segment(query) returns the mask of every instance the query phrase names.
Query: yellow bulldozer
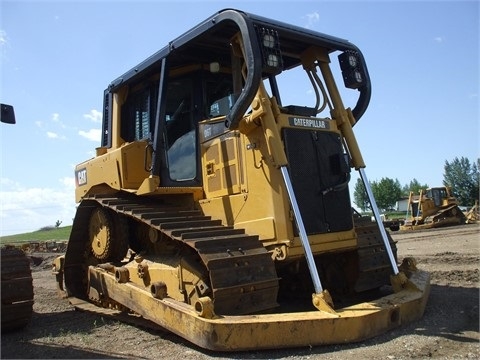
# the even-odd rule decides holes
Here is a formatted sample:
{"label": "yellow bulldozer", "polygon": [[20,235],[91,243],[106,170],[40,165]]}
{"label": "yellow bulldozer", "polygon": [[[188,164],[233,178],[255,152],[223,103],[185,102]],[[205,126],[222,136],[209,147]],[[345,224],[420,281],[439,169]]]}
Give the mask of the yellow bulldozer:
{"label": "yellow bulldozer", "polygon": [[[374,213],[380,219],[365,172],[365,166],[352,128],[367,109],[372,89],[363,53],[350,41],[229,8],[212,15],[112,82],[104,92],[102,139],[94,157],[76,166],[76,199],[79,203],[65,255],[55,260],[53,269],[60,289],[78,309],[131,313],[144,317],[199,346],[210,350],[229,351],[344,343],[366,339],[422,317],[427,302],[430,279],[429,274],[418,269],[410,258],[398,264],[395,244],[378,221],[353,216],[348,186],[352,167],[358,170],[367,188]],[[344,106],[341,93],[353,92],[352,108]],[[331,56],[338,56],[339,64],[330,65]]]}
{"label": "yellow bulldozer", "polygon": [[400,226],[400,230],[416,230],[464,224],[467,222],[467,218],[460,208],[457,199],[453,196],[451,188],[446,186],[442,187],[435,187],[420,191],[419,195],[414,195],[411,191],[410,193],[407,208],[407,215],[404,224]]}
{"label": "yellow bulldozer", "polygon": [[471,224],[476,223],[480,221],[479,206],[479,201],[477,200],[476,199],[474,204],[468,211],[464,212],[466,218],[466,222],[467,224]]}
{"label": "yellow bulldozer", "polygon": [[[30,265],[30,260],[27,256],[24,251],[12,245],[6,245],[0,247],[1,283],[1,306],[0,310],[1,316],[1,332],[5,332],[17,330],[24,328],[31,320],[33,311],[34,298],[33,281]],[[0,104],[0,122],[7,124],[16,124],[14,106],[6,104]]]}

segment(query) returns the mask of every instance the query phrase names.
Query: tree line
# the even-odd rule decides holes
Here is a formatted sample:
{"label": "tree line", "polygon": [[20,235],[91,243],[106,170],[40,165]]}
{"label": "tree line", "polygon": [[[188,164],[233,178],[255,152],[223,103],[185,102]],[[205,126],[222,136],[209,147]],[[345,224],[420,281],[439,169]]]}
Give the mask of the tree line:
{"label": "tree line", "polygon": [[[443,185],[451,188],[453,194],[457,199],[461,205],[472,206],[479,197],[480,175],[480,160],[478,157],[476,162],[470,162],[468,158],[464,157],[460,158],[456,157],[450,162],[445,160],[443,179]],[[409,184],[402,186],[398,180],[385,177],[378,181],[369,182],[378,207],[385,212],[394,209],[396,202],[403,197],[408,197],[410,193],[419,194],[420,190],[424,190],[430,187],[428,184],[420,184],[416,178],[412,179]],[[366,211],[371,209],[362,179],[358,178],[354,188],[354,202],[361,211]],[[440,186],[436,184],[433,186]]]}

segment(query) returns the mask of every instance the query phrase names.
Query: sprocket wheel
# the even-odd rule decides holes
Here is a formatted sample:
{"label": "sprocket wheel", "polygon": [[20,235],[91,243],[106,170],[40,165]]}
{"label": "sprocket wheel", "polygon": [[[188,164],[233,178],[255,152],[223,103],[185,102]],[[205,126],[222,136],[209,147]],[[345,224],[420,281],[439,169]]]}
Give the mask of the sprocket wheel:
{"label": "sprocket wheel", "polygon": [[126,219],[125,219],[112,211],[101,207],[98,207],[92,211],[89,224],[89,242],[91,252],[96,259],[102,262],[109,261],[117,261],[122,259],[125,255],[128,249],[128,227]]}
{"label": "sprocket wheel", "polygon": [[108,259],[109,255],[111,255],[111,251],[113,231],[113,224],[111,218],[105,209],[97,208],[91,214],[89,226],[89,235],[92,254],[99,260],[103,261]]}

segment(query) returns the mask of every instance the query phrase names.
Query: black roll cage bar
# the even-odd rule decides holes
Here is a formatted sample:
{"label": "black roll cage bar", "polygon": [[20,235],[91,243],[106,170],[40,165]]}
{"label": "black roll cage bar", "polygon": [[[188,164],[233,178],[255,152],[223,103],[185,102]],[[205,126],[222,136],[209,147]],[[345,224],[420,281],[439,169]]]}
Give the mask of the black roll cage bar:
{"label": "black roll cage bar", "polygon": [[[234,9],[225,9],[216,13],[174,40],[166,46],[112,82],[106,91],[113,93],[120,87],[135,81],[151,72],[158,71],[162,66],[162,61],[167,58],[186,49],[196,49],[194,56],[201,54],[214,53],[220,51],[226,52],[231,50],[220,46],[231,39],[232,34],[240,31],[242,38],[249,41],[244,41],[245,61],[248,70],[244,88],[231,110],[226,119],[226,126],[231,129],[236,129],[241,119],[250,105],[262,79],[267,78],[268,74],[262,74],[262,67],[257,65],[261,63],[261,50],[255,30],[255,26],[267,27],[278,32],[282,46],[293,49],[298,53],[313,45],[323,47],[330,52],[350,50],[356,52],[359,60],[364,70],[364,85],[358,89],[360,93],[356,104],[352,110],[354,118],[358,121],[367,109],[371,95],[371,84],[366,64],[363,55],[359,49],[349,41],[300,27],[291,25]],[[298,58],[288,57],[288,51],[282,52],[286,69],[299,65],[300,61]],[[175,66],[175,61],[168,61],[171,67]]]}

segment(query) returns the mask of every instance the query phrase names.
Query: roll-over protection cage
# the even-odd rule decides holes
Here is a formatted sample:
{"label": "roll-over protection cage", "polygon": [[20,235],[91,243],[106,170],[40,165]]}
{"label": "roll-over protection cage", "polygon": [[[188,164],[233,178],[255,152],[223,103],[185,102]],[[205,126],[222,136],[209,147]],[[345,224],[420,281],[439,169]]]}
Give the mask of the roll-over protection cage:
{"label": "roll-over protection cage", "polygon": [[[246,77],[240,93],[226,118],[225,125],[231,129],[237,129],[240,120],[251,104],[261,80],[269,77],[274,73],[301,65],[301,61],[298,55],[312,46],[322,47],[329,53],[337,51],[341,52],[339,59],[346,87],[357,89],[359,94],[356,104],[352,109],[352,113],[357,122],[362,117],[369,103],[371,94],[371,84],[366,64],[362,53],[355,45],[346,40],[296,26],[291,25],[234,9],[223,9],[172,41],[166,46],[112,82],[105,91],[101,147],[111,147],[112,107],[112,94],[121,87],[135,82],[151,73],[160,72],[160,79],[164,79],[169,70],[190,64],[232,61],[230,42],[235,33],[240,33],[243,43],[245,58]],[[280,56],[278,63],[282,68],[273,69],[265,63],[265,47],[261,39],[264,33],[277,35],[279,41],[275,56]],[[161,140],[160,133],[161,119],[165,111],[162,101],[165,90],[166,82],[161,80],[160,85],[153,143],[153,148],[157,150]],[[354,55],[355,64],[349,63],[348,59]]]}

